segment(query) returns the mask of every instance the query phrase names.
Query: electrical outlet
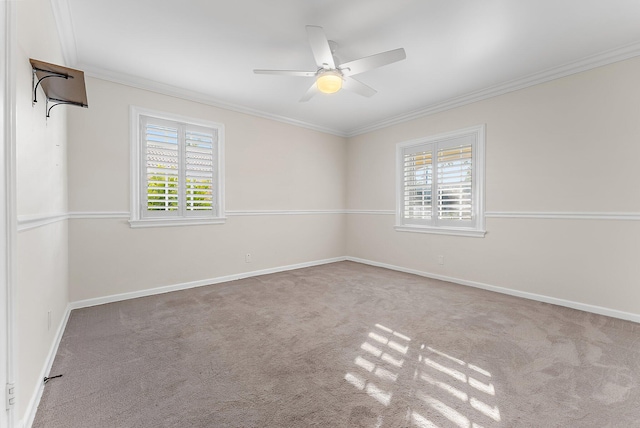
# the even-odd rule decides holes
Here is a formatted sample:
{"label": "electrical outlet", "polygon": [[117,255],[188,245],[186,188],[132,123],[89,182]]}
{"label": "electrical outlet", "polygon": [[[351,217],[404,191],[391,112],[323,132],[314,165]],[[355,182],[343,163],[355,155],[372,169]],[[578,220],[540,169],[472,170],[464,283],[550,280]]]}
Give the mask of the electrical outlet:
{"label": "electrical outlet", "polygon": [[47,314],[47,325],[49,331],[51,327],[51,318],[52,312],[50,309]]}
{"label": "electrical outlet", "polygon": [[442,255],[438,255],[437,260],[438,265],[444,265],[444,256]]}
{"label": "electrical outlet", "polygon": [[15,384],[13,383],[7,383],[6,386],[6,409],[9,410],[15,405],[16,395],[15,388]]}
{"label": "electrical outlet", "polygon": [[245,256],[245,262],[247,263],[251,263],[252,259],[251,253],[246,253]]}

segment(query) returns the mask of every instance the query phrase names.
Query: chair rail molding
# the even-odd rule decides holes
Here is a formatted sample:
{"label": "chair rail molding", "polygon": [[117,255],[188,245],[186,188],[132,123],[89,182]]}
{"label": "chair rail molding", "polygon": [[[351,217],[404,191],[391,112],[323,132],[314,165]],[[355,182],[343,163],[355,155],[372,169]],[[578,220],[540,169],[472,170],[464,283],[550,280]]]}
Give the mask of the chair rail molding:
{"label": "chair rail molding", "polygon": [[640,212],[514,212],[488,211],[484,213],[486,218],[517,218],[540,219],[559,219],[582,220],[640,220]]}
{"label": "chair rail molding", "polygon": [[[541,212],[509,211],[486,211],[484,217],[494,219],[545,219],[568,220],[593,220],[616,221],[640,221],[640,212]],[[17,216],[17,231],[20,232],[71,219],[128,219],[130,215],[129,211],[74,211],[76,212],[21,215]],[[264,216],[303,215],[333,215],[337,214],[360,215],[375,215],[390,216],[395,215],[395,211],[391,210],[369,209],[333,209],[325,210],[317,209],[315,210],[228,210],[224,213],[229,217]]]}

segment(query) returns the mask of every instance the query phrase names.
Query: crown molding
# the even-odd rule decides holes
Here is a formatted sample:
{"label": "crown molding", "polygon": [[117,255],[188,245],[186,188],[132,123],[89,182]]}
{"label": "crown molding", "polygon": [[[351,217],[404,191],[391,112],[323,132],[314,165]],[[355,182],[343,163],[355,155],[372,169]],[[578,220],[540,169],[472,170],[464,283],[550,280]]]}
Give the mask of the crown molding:
{"label": "crown molding", "polygon": [[202,93],[126,74],[104,70],[81,63],[77,66],[84,71],[85,75],[95,78],[161,94],[199,103],[223,109],[279,122],[316,131],[341,137],[347,137],[346,133],[338,130],[317,125],[291,118],[262,111],[248,107],[221,101],[212,96]]}
{"label": "crown molding", "polygon": [[161,94],[196,102],[215,107],[272,120],[341,137],[348,136],[345,132],[331,128],[321,126],[291,118],[266,112],[240,105],[224,102],[206,94],[122,73],[115,72],[93,67],[78,61],[76,40],[71,12],[68,0],[50,0],[59,37],[63,56],[67,66],[82,69],[87,76]]}
{"label": "crown molding", "polygon": [[287,117],[273,114],[242,106],[220,101],[211,96],[177,87],[124,74],[97,69],[84,64],[80,67],[89,76],[145,90],[201,103],[212,106],[268,119],[329,134],[347,138],[367,133],[473,103],[530,87],[614,63],[640,56],[640,41],[626,46],[594,55],[556,67],[470,93],[428,106],[424,108],[376,122],[372,125],[356,128],[346,132],[335,129],[324,127]]}
{"label": "crown molding", "polygon": [[77,63],[77,47],[72,18],[68,0],[51,0],[52,9],[60,41],[62,53],[66,66],[71,67],[75,67]]}
{"label": "crown molding", "polygon": [[640,56],[640,42],[635,42],[625,46],[582,58],[576,61],[570,62],[560,66],[551,68],[500,84],[476,91],[419,109],[384,120],[377,121],[373,124],[353,129],[346,133],[346,137],[352,137],[388,127],[426,116],[452,109],[483,100],[519,90],[603,66]]}
{"label": "crown molding", "polygon": [[78,62],[76,42],[68,0],[51,0],[64,58],[68,66],[82,69],[88,76],[132,87],[208,105],[304,128],[345,138],[356,136],[455,108],[571,75],[632,58],[640,55],[640,41],[551,68],[500,84],[472,92],[418,109],[346,131],[325,127],[284,116],[274,114],[244,106],[224,102],[210,95],[138,77],[97,68]]}

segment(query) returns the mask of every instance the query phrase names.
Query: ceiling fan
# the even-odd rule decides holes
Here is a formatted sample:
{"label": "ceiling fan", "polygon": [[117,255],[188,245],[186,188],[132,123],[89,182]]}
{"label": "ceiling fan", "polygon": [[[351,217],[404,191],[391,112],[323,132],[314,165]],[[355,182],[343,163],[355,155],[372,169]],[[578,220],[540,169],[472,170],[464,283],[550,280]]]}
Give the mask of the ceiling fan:
{"label": "ceiling fan", "polygon": [[254,73],[304,77],[315,77],[316,81],[314,83],[300,100],[301,103],[307,101],[319,92],[328,93],[335,93],[341,89],[345,89],[367,97],[373,96],[377,91],[352,77],[352,76],[389,64],[405,59],[406,54],[403,48],[399,48],[365,57],[344,63],[338,64],[334,55],[337,44],[332,41],[328,41],[322,27],[307,25],[306,29],[311,48],[317,67],[317,71],[274,70],[254,69]]}

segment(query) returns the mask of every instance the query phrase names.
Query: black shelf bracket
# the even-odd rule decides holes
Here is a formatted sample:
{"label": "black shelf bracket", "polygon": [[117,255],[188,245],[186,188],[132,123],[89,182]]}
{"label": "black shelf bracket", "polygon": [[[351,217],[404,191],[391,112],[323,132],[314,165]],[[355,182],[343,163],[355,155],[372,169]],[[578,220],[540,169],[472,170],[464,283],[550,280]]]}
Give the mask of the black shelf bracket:
{"label": "black shelf bracket", "polygon": [[58,105],[72,105],[86,108],[88,105],[84,78],[84,74],[82,71],[33,59],[29,59],[32,66],[32,106],[38,102],[37,97],[38,87],[43,90],[46,100],[45,110],[46,118],[50,117],[51,110]]}
{"label": "black shelf bracket", "polygon": [[[41,82],[46,79],[54,77],[66,79],[72,78],[74,77],[67,74],[57,73],[52,71],[41,69],[33,66],[32,71],[32,77],[33,95],[32,106],[37,102],[37,89]],[[43,77],[38,79],[37,72],[45,73],[46,75]],[[47,118],[49,115],[47,112]]]}
{"label": "black shelf bracket", "polygon": [[[60,105],[72,105],[82,107],[89,107],[86,105],[81,103],[70,101],[64,101],[51,98],[47,98],[46,103],[46,117],[49,118],[50,116],[50,112],[53,107]],[[51,106],[48,105],[51,104]]]}

